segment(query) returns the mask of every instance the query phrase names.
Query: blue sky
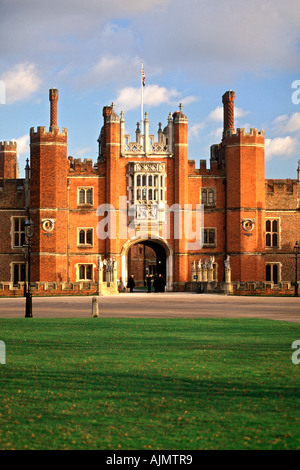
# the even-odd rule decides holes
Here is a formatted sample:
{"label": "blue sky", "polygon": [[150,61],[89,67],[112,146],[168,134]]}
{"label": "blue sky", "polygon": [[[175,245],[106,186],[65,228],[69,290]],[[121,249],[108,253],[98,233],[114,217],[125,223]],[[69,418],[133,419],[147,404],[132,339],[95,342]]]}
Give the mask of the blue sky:
{"label": "blue sky", "polygon": [[209,159],[211,145],[220,142],[222,125],[222,94],[230,89],[235,91],[235,126],[239,127],[264,129],[266,140],[266,178],[296,178],[300,147],[300,11],[298,0],[250,0],[246,2],[239,0],[148,0],[144,2],[133,0],[68,0],[62,1],[0,0],[0,140],[17,140],[21,177],[29,151],[29,131],[31,127],[49,126],[49,88],[59,88],[58,126],[68,128],[68,154],[78,158],[97,158],[97,141],[102,123],[102,108],[114,101],[117,113],[124,112],[126,132],[135,137],[136,122],[140,120],[140,67],[143,60],[146,79],[143,110],[149,113],[150,133],[157,133],[159,121],[166,125],[169,112],[177,110],[180,102],[189,121],[189,158],[195,160],[198,169],[200,159]]}

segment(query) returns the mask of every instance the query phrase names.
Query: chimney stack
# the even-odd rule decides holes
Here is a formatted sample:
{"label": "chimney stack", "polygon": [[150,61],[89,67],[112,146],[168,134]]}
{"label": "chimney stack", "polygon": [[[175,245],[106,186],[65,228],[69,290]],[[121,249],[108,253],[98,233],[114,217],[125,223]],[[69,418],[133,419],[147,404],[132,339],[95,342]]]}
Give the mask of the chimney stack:
{"label": "chimney stack", "polygon": [[223,114],[224,118],[223,125],[223,137],[224,137],[227,130],[230,129],[234,129],[234,106],[235,92],[231,90],[229,90],[224,94],[222,98],[223,106]]}
{"label": "chimney stack", "polygon": [[50,110],[50,127],[57,127],[57,108],[58,94],[58,90],[55,88],[53,88],[49,90]]}

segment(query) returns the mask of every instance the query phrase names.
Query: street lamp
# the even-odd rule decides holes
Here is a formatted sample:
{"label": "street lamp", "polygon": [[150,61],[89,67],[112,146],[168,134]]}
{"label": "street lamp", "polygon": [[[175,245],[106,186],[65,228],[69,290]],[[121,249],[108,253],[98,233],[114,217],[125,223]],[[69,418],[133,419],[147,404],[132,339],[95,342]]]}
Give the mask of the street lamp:
{"label": "street lamp", "polygon": [[297,297],[298,295],[298,281],[297,264],[297,256],[299,253],[299,246],[297,241],[294,247],[295,259],[295,291],[294,296]]}
{"label": "street lamp", "polygon": [[27,239],[28,258],[27,263],[27,287],[25,297],[26,295],[25,316],[26,317],[32,317],[32,296],[30,288],[30,261],[31,243],[31,239],[34,235],[34,224],[32,220],[28,218],[25,223],[25,236]]}

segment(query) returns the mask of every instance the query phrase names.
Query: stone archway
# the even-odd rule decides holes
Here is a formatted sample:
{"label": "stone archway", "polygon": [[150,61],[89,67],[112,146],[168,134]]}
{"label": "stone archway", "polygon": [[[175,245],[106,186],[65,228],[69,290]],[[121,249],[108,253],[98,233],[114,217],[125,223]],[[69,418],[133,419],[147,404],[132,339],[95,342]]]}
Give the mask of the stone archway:
{"label": "stone archway", "polygon": [[[156,253],[158,261],[158,265],[157,272],[165,273],[166,285],[166,291],[173,291],[173,251],[171,245],[165,240],[161,238],[153,238],[155,239],[140,238],[136,237],[129,240],[124,244],[121,252],[122,274],[122,278],[124,281],[125,285],[127,285],[128,273],[128,254],[131,247],[137,244],[143,244],[152,248]],[[159,261],[161,261],[161,265],[159,265]]]}

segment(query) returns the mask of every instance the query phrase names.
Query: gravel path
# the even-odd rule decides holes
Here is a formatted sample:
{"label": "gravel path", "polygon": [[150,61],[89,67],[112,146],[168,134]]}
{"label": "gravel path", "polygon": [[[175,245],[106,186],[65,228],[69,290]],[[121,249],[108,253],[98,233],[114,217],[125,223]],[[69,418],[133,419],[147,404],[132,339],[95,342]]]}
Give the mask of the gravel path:
{"label": "gravel path", "polygon": [[[236,318],[245,317],[262,318],[300,323],[300,298],[288,297],[248,297],[185,293],[162,293],[158,294],[136,293],[128,293],[112,296],[98,296],[99,308],[99,316],[106,317],[177,317],[209,318],[220,317]],[[91,316],[92,310],[92,297],[47,297],[42,298],[33,298],[33,317],[37,318],[58,317],[64,318],[87,317]],[[25,298],[0,298],[0,318],[20,318],[25,316]]]}

